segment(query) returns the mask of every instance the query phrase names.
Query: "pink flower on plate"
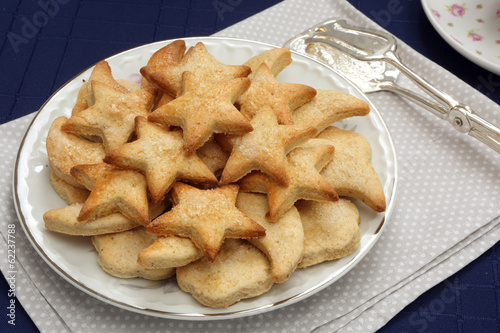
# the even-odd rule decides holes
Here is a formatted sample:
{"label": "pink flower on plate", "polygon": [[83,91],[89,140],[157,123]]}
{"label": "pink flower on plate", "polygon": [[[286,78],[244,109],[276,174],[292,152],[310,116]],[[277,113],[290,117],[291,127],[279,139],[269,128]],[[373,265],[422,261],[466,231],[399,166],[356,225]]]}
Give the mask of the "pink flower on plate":
{"label": "pink flower on plate", "polygon": [[435,10],[432,10],[432,12],[437,18],[441,18],[441,16],[439,12]]}
{"label": "pink flower on plate", "polygon": [[499,19],[500,17],[500,8],[498,11],[497,9],[496,15]]}
{"label": "pink flower on plate", "polygon": [[465,6],[465,3],[461,4],[463,5],[454,4],[451,6],[447,6],[448,11],[450,11],[451,15],[458,17],[462,17],[464,16],[467,9]]}
{"label": "pink flower on plate", "polygon": [[483,36],[480,35],[476,33],[476,30],[471,30],[469,31],[467,36],[472,38],[472,41],[481,41],[483,40]]}

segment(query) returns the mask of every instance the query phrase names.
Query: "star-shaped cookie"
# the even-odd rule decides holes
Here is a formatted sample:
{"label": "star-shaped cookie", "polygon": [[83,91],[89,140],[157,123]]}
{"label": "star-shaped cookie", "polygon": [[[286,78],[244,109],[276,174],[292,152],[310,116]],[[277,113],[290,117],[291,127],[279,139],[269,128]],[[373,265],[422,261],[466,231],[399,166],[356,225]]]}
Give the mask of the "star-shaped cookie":
{"label": "star-shaped cookie", "polygon": [[[178,65],[181,61],[184,55],[186,49],[185,40],[176,40],[161,48],[155,52],[153,54],[147,62],[148,72],[156,72],[161,71],[171,66]],[[158,87],[153,83],[152,83],[145,78],[141,82],[141,87],[149,87],[153,86]]]}
{"label": "star-shaped cookie", "polygon": [[229,157],[229,152],[223,149],[219,143],[215,141],[215,136],[212,136],[201,148],[197,150],[197,154],[200,158],[209,168],[215,175],[220,175],[220,173],[223,169]]}
{"label": "star-shaped cookie", "polygon": [[281,184],[287,185],[290,180],[286,156],[287,153],[297,146],[314,136],[317,132],[315,128],[311,127],[292,125],[279,125],[276,116],[273,111],[269,106],[264,106],[261,110],[250,122],[254,130],[241,136],[225,136],[217,139],[221,142],[223,146],[231,146],[232,148],[230,156],[222,173],[220,183],[225,184],[235,182],[247,174],[254,170],[259,170]]}
{"label": "star-shaped cookie", "polygon": [[334,189],[320,173],[323,168],[333,158],[334,148],[332,145],[326,144],[328,141],[316,139],[310,139],[304,144],[291,151],[288,155],[288,160],[290,168],[290,183],[288,186],[279,184],[268,176],[259,172],[254,172],[242,178],[238,183],[241,187],[241,191],[252,192],[267,193],[269,202],[269,221],[275,222],[284,215],[287,210],[299,199],[323,201],[334,201],[338,200],[338,195]]}
{"label": "star-shaped cookie", "polygon": [[183,183],[178,182],[172,187],[171,196],[175,207],[152,221],[147,228],[150,233],[161,235],[176,235],[190,238],[197,247],[201,249],[207,261],[213,262],[217,256],[225,238],[251,238],[265,236],[264,228],[237,209],[235,205],[239,189],[239,185],[233,184],[207,190],[202,190]]}
{"label": "star-shaped cookie", "polygon": [[208,183],[212,184],[217,184],[217,180],[215,176],[196,154],[187,155],[184,146],[184,142],[181,130],[169,131],[149,121],[144,117],[136,117],[136,130],[137,140],[131,142],[123,145],[107,154],[104,161],[124,168],[128,168],[143,172],[146,177],[148,186],[153,202],[157,203],[162,201],[165,195],[177,179],[203,184]]}
{"label": "star-shaped cookie", "polygon": [[184,138],[186,142],[186,150],[190,155],[207,142],[213,133],[242,134],[252,131],[252,127],[250,123],[233,104],[236,99],[249,87],[251,81],[247,78],[238,78],[216,83],[207,83],[203,82],[191,72],[184,72],[183,77],[183,90],[181,95],[171,102],[155,110],[148,116],[148,120],[167,126],[180,126],[183,130]]}
{"label": "star-shaped cookie", "polygon": [[158,68],[153,66],[145,66],[140,69],[141,74],[148,80],[174,97],[179,95],[182,90],[182,74],[187,71],[192,72],[204,80],[212,82],[218,82],[227,80],[232,78],[245,77],[252,72],[248,66],[240,65],[228,65],[218,61],[215,57],[210,54],[203,43],[199,42],[188,50],[180,62],[181,63],[171,66]]}
{"label": "star-shaped cookie", "polygon": [[294,123],[314,127],[320,132],[332,124],[343,119],[356,116],[366,116],[370,111],[370,107],[366,102],[352,95],[338,91],[332,90],[326,90],[318,89],[317,94],[313,100],[296,109],[293,113],[293,119]]}
{"label": "star-shaped cookie", "polygon": [[92,81],[91,83],[96,102],[93,106],[86,109],[71,117],[60,127],[64,131],[88,137],[101,137],[106,151],[107,152],[117,148],[128,141],[134,130],[134,120],[136,116],[147,116],[155,96],[156,90],[148,88],[126,94],[118,92],[107,85],[98,81]]}
{"label": "star-shaped cookie", "polygon": [[[182,40],[176,40],[154,52],[148,61],[146,65],[152,69],[150,70],[161,71],[165,68],[179,64],[185,52],[186,48],[185,42]],[[155,84],[147,80],[144,76],[141,81],[141,87],[144,88],[152,87],[160,89],[159,90],[154,104],[156,109],[157,108],[169,102],[175,98],[168,94]]]}
{"label": "star-shaped cookie", "polygon": [[77,219],[81,222],[87,221],[119,212],[129,219],[142,225],[146,225],[150,222],[148,208],[147,186],[145,177],[139,172],[119,168],[115,166],[104,163],[95,164],[79,165],[72,168],[71,173],[74,178],[82,183],[91,192],[84,204]]}
{"label": "star-shaped cookie", "polygon": [[293,110],[310,101],[315,97],[316,93],[315,89],[306,85],[291,83],[283,83],[276,81],[275,77],[267,65],[264,63],[258,67],[251,80],[251,86],[245,93],[241,95],[236,104],[240,106],[240,110],[243,115],[249,119],[253,118],[263,106],[267,105],[271,107],[276,115],[280,124],[293,124],[293,119],[292,114]]}
{"label": "star-shaped cookie", "polygon": [[112,74],[112,71],[107,61],[101,60],[95,65],[87,82],[84,83],[80,89],[77,98],[77,100],[72,110],[72,116],[87,108],[93,105],[95,101],[90,83],[92,81],[98,81],[103,83],[107,85],[118,92],[124,93],[128,93],[129,91],[126,87],[122,86],[117,80],[115,80]]}

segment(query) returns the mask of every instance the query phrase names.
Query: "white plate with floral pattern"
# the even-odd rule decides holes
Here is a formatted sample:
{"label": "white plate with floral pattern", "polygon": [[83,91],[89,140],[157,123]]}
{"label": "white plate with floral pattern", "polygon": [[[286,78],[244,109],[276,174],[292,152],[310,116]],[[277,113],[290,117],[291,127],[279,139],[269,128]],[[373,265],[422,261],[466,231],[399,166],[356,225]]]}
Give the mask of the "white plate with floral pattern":
{"label": "white plate with floral pattern", "polygon": [[[361,221],[361,245],[353,254],[339,260],[328,262],[305,269],[297,270],[287,282],[274,285],[271,291],[261,296],[242,301],[226,309],[215,309],[204,307],[179,289],[173,278],[156,283],[141,279],[119,279],[106,274],[97,264],[97,255],[88,237],[75,237],[51,232],[44,227],[43,215],[47,210],[64,206],[64,202],[52,189],[49,182],[50,176],[45,141],[50,124],[58,116],[69,116],[81,84],[90,74],[91,68],[78,75],[58,90],[42,107],[29,127],[18,154],[14,178],[14,198],[18,215],[22,226],[33,246],[52,269],[73,285],[92,296],[110,304],[139,313],[160,317],[191,320],[227,319],[265,312],[296,302],[321,290],[336,281],[354,267],[369,251],[378,239],[386,223],[393,206],[397,178],[395,149],[390,134],[381,116],[363,93],[341,75],[321,64],[301,55],[293,53],[293,63],[280,74],[278,80],[307,84],[319,89],[337,89],[354,95],[369,102],[372,110],[367,117],[352,117],[341,122],[339,126],[362,133],[372,145],[373,156],[372,163],[382,183],[387,201],[386,213],[375,213],[362,205],[359,206]],[[202,41],[210,53],[220,61],[230,64],[240,64],[263,51],[273,48],[271,45],[239,39],[205,37],[185,39],[188,47]],[[172,41],[165,41],[142,46],[119,54],[107,59],[117,79],[136,79],[140,68],[145,65],[153,52]]]}
{"label": "white plate with floral pattern", "polygon": [[480,66],[494,73],[500,75],[500,1],[495,0],[472,1],[468,0],[422,0],[422,4],[425,12],[432,25],[447,43],[468,59]]}

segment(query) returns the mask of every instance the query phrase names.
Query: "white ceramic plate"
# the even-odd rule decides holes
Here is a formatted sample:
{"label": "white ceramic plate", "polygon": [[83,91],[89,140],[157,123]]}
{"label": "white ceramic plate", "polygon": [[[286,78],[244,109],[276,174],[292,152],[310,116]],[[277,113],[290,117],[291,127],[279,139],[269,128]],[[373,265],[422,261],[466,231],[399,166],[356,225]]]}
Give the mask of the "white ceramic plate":
{"label": "white ceramic plate", "polygon": [[451,0],[421,0],[425,12],[432,25],[447,43],[464,56],[478,65],[494,73],[500,75],[500,1],[496,0],[489,0],[477,1],[463,0],[459,1]]}
{"label": "white ceramic plate", "polygon": [[[55,118],[62,115],[69,116],[82,81],[90,76],[90,68],[70,81],[54,94],[43,106],[29,127],[18,154],[14,179],[14,197],[19,218],[28,238],[44,260],[61,276],[76,287],[101,300],[119,307],[149,315],[170,318],[195,320],[221,319],[232,318],[255,314],[279,308],[305,298],[328,286],[350,270],[365,256],[378,239],[391,211],[395,194],[397,173],[395,151],[390,135],[382,118],[373,105],[369,116],[349,119],[337,125],[362,133],[371,143],[373,150],[373,164],[382,182],[388,204],[386,213],[377,214],[360,204],[362,244],[355,253],[340,260],[324,263],[310,268],[297,270],[287,282],[273,286],[270,292],[258,297],[242,301],[226,309],[213,309],[202,306],[188,294],[181,291],[172,279],[154,284],[142,279],[117,279],[103,272],[97,263],[97,257],[89,238],[68,236],[55,233],[45,229],[42,217],[47,210],[65,206],[64,202],[52,189],[49,183],[50,171],[48,164],[45,142],[49,126]],[[307,84],[316,88],[342,90],[368,101],[362,93],[339,74],[312,60],[298,54],[293,54],[293,63],[280,74],[279,81]],[[241,64],[253,56],[275,46],[244,40],[208,37],[185,39],[188,47],[200,41],[204,43],[211,54],[221,61],[230,64]],[[153,52],[172,41],[165,41],[139,47],[116,55],[107,59],[116,78],[128,79],[136,77],[140,67],[144,66]]]}

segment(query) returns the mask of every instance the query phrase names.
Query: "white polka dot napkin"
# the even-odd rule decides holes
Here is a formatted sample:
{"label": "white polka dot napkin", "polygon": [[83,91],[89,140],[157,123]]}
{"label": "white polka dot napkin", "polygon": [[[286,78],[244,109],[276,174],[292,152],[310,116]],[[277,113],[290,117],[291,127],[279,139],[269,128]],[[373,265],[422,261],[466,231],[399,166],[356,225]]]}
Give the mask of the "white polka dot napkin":
{"label": "white polka dot napkin", "polygon": [[[454,273],[476,258],[500,239],[500,176],[500,156],[473,139],[457,132],[449,125],[427,112],[389,93],[378,93],[369,96],[385,119],[393,137],[398,155],[399,175],[398,193],[393,213],[382,236],[367,256],[351,271],[337,282],[315,295],[287,307],[251,317],[224,321],[194,322],[170,320],[144,316],[108,305],[83,293],[62,279],[47,266],[27,241],[17,223],[16,243],[18,270],[16,284],[18,298],[42,332],[232,332],[355,332],[372,332],[381,327],[399,311],[425,291]],[[345,17],[363,26],[377,27],[345,1],[322,1],[288,0],[223,31],[216,35],[243,38],[283,45],[288,39],[321,21],[334,17]],[[1,126],[0,134],[0,208],[2,272],[8,272],[6,245],[8,224],[16,223],[17,219],[12,199],[11,183],[14,161],[19,144],[32,116],[28,116]],[[449,73],[401,43],[399,52],[405,63],[441,89],[469,104],[485,118],[500,124],[500,107]]]}

